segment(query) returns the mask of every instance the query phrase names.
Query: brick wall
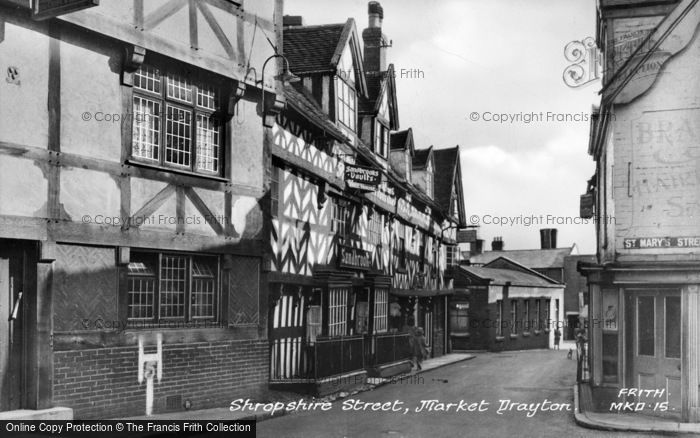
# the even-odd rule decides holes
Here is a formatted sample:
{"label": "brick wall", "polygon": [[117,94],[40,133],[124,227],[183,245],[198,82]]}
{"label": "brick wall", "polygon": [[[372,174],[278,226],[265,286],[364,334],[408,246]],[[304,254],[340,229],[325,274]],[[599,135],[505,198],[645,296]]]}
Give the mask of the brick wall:
{"label": "brick wall", "polygon": [[[203,343],[163,345],[163,377],[160,383],[155,382],[154,399],[154,413],[166,411],[166,397],[180,395],[183,402],[189,399],[192,403],[192,409],[199,409],[228,406],[233,399],[241,397],[259,400],[265,393],[268,374],[268,345],[266,340],[246,340]],[[73,408],[76,419],[98,419],[145,415],[145,385],[137,382],[138,347],[131,346],[73,351],[59,351],[54,353],[54,365],[53,394],[54,406],[65,406]],[[185,410],[181,405],[177,410]]]}

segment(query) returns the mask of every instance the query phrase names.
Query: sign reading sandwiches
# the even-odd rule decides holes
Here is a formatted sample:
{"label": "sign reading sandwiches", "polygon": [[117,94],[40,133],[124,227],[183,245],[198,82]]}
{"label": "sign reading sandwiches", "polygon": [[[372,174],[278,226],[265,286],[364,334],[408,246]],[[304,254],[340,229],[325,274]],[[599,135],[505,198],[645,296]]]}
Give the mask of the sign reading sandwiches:
{"label": "sign reading sandwiches", "polygon": [[361,249],[338,244],[339,251],[338,258],[338,266],[342,268],[364,270],[369,270],[371,266],[371,256],[369,252]]}

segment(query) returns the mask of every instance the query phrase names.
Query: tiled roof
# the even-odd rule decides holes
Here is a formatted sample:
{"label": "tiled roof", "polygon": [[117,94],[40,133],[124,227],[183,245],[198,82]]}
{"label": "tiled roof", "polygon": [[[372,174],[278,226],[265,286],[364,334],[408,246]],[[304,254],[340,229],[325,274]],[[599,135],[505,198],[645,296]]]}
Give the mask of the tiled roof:
{"label": "tiled roof", "polygon": [[460,266],[461,269],[484,280],[491,279],[493,284],[503,285],[507,282],[514,286],[545,287],[562,287],[564,286],[552,281],[548,281],[543,277],[525,272],[515,270],[470,266]]}
{"label": "tiled roof", "polygon": [[284,54],[293,73],[299,74],[335,71],[335,66],[332,61],[338,47],[339,41],[347,23],[285,28],[283,32],[284,48]]}
{"label": "tiled roof", "polygon": [[453,185],[455,181],[455,175],[457,164],[459,157],[459,146],[453,148],[445,149],[433,149],[435,182],[434,183],[434,199],[441,209],[445,212],[450,212],[450,204]]}
{"label": "tiled roof", "polygon": [[285,85],[284,91],[288,102],[298,113],[335,138],[340,141],[345,141],[346,137],[328,117],[314,99],[302,86],[298,88],[291,85]]}
{"label": "tiled roof", "polygon": [[566,248],[546,249],[515,250],[493,251],[486,251],[481,254],[470,257],[470,263],[480,265],[486,264],[500,257],[506,257],[520,264],[532,269],[553,268],[564,268],[564,259],[572,253],[573,247]]}

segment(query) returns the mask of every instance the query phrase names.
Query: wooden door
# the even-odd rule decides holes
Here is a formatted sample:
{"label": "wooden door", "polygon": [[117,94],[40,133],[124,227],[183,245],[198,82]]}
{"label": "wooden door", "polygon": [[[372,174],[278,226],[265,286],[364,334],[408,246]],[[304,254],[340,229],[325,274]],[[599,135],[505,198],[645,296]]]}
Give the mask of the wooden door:
{"label": "wooden door", "polygon": [[[653,415],[679,417],[681,410],[681,299],[679,290],[655,290],[634,291],[628,295],[627,303],[629,312],[628,328],[632,335],[632,365],[631,386],[642,389],[651,389],[655,392],[635,397],[636,401],[645,403],[645,413]],[[667,409],[661,406],[660,403],[667,403]]]}

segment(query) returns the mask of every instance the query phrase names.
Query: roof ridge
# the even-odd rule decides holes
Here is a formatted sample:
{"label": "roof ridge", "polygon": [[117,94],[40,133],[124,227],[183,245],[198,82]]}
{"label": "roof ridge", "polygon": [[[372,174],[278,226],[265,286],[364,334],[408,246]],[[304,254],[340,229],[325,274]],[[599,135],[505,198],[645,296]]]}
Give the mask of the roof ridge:
{"label": "roof ridge", "polygon": [[313,25],[295,26],[285,26],[283,31],[285,32],[301,30],[315,30],[321,28],[344,27],[347,22],[348,21],[340,23],[324,24]]}

